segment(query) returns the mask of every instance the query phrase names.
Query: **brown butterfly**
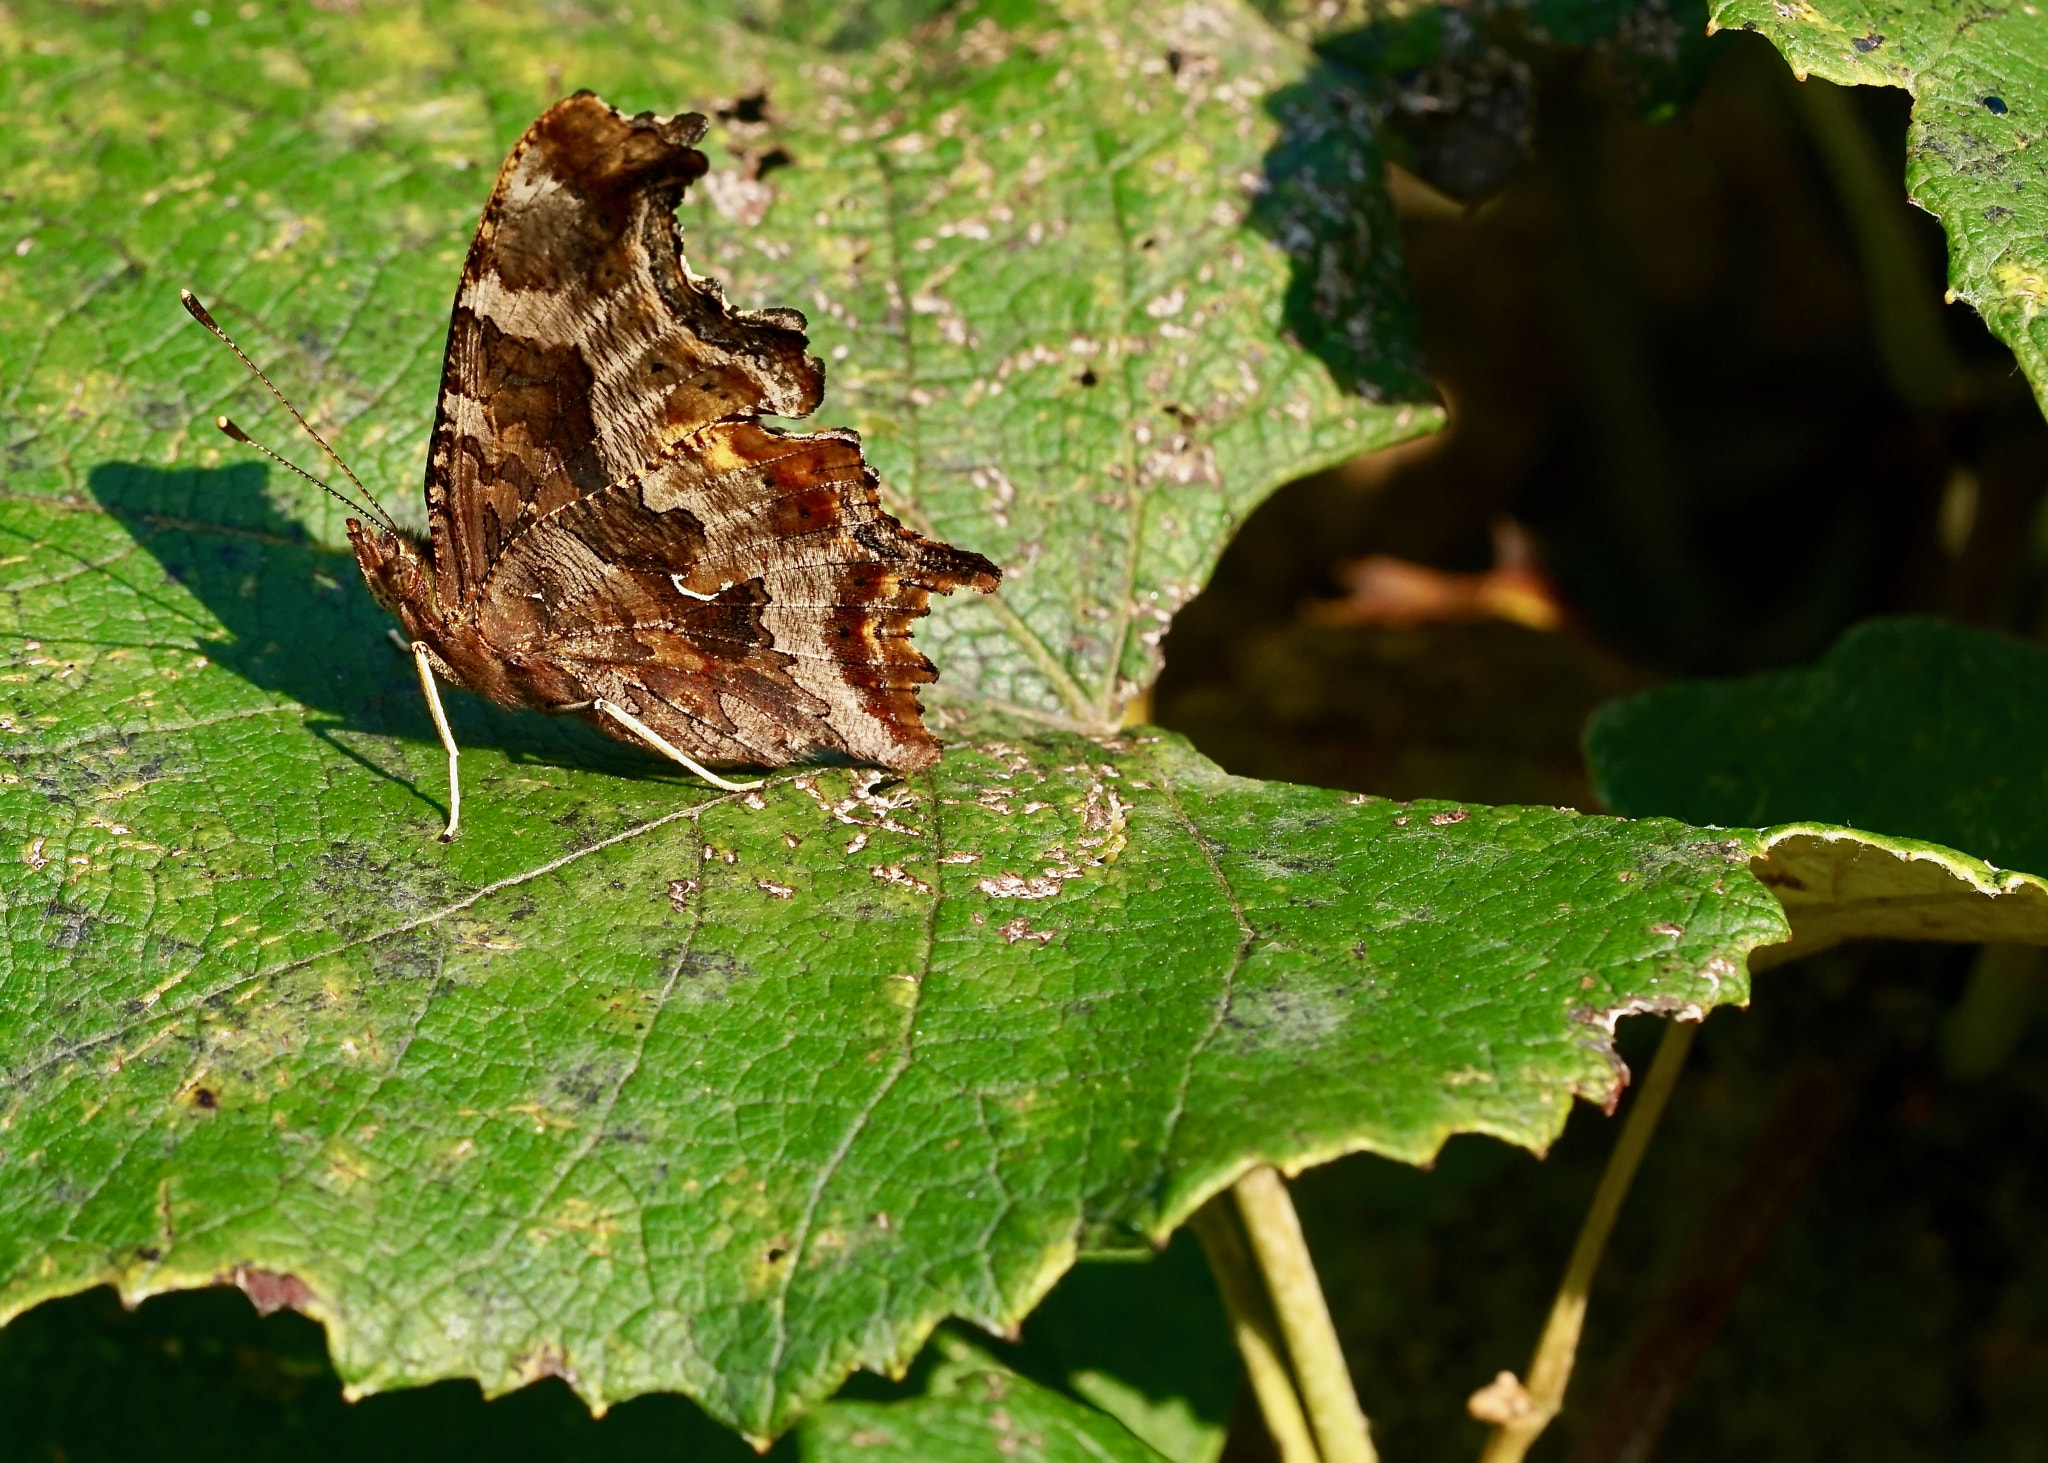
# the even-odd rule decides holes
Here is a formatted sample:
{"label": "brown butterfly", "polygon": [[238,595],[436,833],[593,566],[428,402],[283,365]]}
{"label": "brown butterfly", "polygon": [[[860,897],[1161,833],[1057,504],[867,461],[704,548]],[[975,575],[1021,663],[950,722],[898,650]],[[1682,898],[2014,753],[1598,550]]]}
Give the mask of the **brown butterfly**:
{"label": "brown butterfly", "polygon": [[[436,677],[510,707],[580,715],[620,739],[649,745],[719,786],[739,790],[702,763],[778,766],[826,752],[909,772],[936,761],[939,743],[923,725],[916,688],[937,674],[908,638],[932,591],[994,590],[1001,572],[984,557],[918,536],[885,512],[853,431],[781,432],[758,418],[808,415],[822,400],[823,365],[806,351],[805,318],[793,309],[737,310],[685,265],[674,211],[687,186],[707,172],[702,115],[626,117],[586,91],[552,106],[527,131],[502,167],[468,256],[454,306],[425,486],[431,542],[417,541],[379,508],[346,525],[369,590],[401,622],[450,765],[448,839],[459,825],[458,753],[436,690]],[[185,307],[271,385],[187,290]],[[277,397],[374,507],[376,501],[280,393]],[[310,478],[221,417],[220,430]]]}

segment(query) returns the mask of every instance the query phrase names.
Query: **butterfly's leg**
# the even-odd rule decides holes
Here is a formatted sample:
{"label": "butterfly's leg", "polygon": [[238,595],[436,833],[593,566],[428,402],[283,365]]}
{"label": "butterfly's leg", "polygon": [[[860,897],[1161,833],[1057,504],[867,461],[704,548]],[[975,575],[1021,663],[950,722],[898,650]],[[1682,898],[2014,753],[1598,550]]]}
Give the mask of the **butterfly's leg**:
{"label": "butterfly's leg", "polygon": [[448,757],[449,820],[440,838],[444,843],[457,837],[460,811],[460,796],[458,762],[459,752],[444,712],[424,642],[413,641],[411,650],[432,719]]}
{"label": "butterfly's leg", "polygon": [[762,785],[760,781],[737,783],[720,777],[675,747],[636,717],[608,700],[597,698],[591,703],[593,708],[609,716],[644,740],[648,745],[682,765],[712,785],[728,791],[745,791]]}

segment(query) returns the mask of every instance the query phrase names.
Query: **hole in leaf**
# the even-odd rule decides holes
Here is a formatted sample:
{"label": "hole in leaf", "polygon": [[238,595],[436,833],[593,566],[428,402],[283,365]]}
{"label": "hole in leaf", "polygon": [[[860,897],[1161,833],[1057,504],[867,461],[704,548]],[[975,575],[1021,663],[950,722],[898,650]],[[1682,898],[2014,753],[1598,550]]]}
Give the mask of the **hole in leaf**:
{"label": "hole in leaf", "polygon": [[757,124],[766,120],[768,97],[765,89],[736,99],[729,107],[721,107],[717,114],[720,120],[745,124]]}

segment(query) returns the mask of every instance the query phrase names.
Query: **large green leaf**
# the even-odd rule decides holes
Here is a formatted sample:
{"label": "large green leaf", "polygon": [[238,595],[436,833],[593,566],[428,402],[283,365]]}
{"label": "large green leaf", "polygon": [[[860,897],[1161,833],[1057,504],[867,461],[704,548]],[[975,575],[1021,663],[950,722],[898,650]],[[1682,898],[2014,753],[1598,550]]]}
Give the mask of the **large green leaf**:
{"label": "large green leaf", "polygon": [[[1306,58],[1255,18],[1226,5],[1154,25],[1082,4],[1001,6],[872,53],[835,56],[769,41],[685,7],[562,25],[542,8],[374,6],[356,20],[271,6],[252,18],[114,8],[93,24],[64,9],[17,19],[9,81],[9,193],[0,201],[8,386],[15,491],[81,490],[92,467],[115,457],[206,465],[248,457],[211,431],[215,411],[263,422],[268,398],[174,308],[177,285],[195,287],[400,507],[414,512],[453,280],[498,159],[547,98],[585,84],[622,106],[721,111],[710,145],[715,170],[682,207],[693,265],[725,277],[736,302],[800,306],[829,373],[824,419],[860,427],[894,505],[924,528],[987,553],[1005,567],[1002,594],[943,600],[922,636],[947,667],[946,689],[1090,724],[1113,724],[1124,696],[1150,678],[1165,620],[1203,581],[1240,514],[1289,478],[1440,424],[1419,368],[1369,137],[1348,140],[1295,84]],[[1292,276],[1317,266],[1338,226],[1348,231],[1344,375],[1279,335]],[[339,509],[292,487],[284,495],[320,543],[339,544]],[[1265,115],[1284,100],[1298,138]]]}
{"label": "large green leaf", "polygon": [[1839,83],[1900,86],[1913,94],[1913,121],[1908,140],[1907,186],[1914,200],[1942,220],[1949,238],[1951,293],[1973,305],[2014,353],[2043,405],[2048,403],[2048,166],[2039,144],[2044,89],[2048,89],[2048,14],[2035,4],[1978,4],[1968,0],[1720,0],[1713,8],[1714,25],[1760,31],[1774,42],[1802,78],[1811,73]]}
{"label": "large green leaf", "polygon": [[797,1434],[802,1458],[823,1463],[865,1459],[870,1463],[971,1463],[996,1457],[1026,1463],[1166,1463],[1166,1459],[1112,1418],[1024,1378],[956,1343],[929,1381],[922,1396],[890,1403],[842,1399],[808,1418]]}
{"label": "large green leaf", "polygon": [[[1741,871],[1750,843],[1556,812],[1400,805],[1226,778],[1174,741],[977,735],[931,774],[894,790],[852,771],[781,779],[754,796],[707,799],[667,779],[619,777],[622,754],[556,745],[464,705],[458,731],[482,747],[470,834],[446,848],[412,782],[438,761],[391,653],[309,707],[215,662],[84,646],[30,683],[60,722],[17,736],[6,818],[20,833],[10,880],[4,1252],[10,1307],[105,1279],[133,1294],[230,1276],[327,1319],[341,1372],[362,1389],[472,1373],[494,1391],[553,1370],[599,1401],[678,1386],[758,1434],[775,1430],[857,1363],[890,1369],[949,1311],[999,1328],[1022,1316],[1081,1246],[1156,1238],[1254,1159],[1297,1165],[1361,1146],[1420,1161],[1457,1129],[1546,1143],[1575,1091],[1604,1099],[1616,1078],[1604,1045],[1613,1012],[1740,998],[1745,950],[1782,936],[1777,907]],[[370,625],[317,580],[346,572],[336,557],[163,528],[157,546],[219,560],[193,576],[256,608],[304,600],[291,657],[317,675]],[[61,568],[118,554],[119,526],[82,511],[53,526],[15,598],[29,624],[98,617],[111,581]],[[145,644],[203,610],[169,575],[115,603]],[[130,734],[94,734],[124,700],[151,724]]]}
{"label": "large green leaf", "polygon": [[[1361,1147],[1420,1162],[1457,1130],[1542,1147],[1576,1094],[1611,1098],[1615,1017],[1742,998],[1744,954],[1785,934],[1779,909],[1744,871],[1756,841],[1552,811],[1395,804],[1227,778],[1174,739],[1107,729],[1172,605],[1205,574],[1235,516],[1281,478],[1438,421],[1413,395],[1366,153],[1344,153],[1291,46],[1227,4],[1147,22],[1082,6],[994,6],[861,51],[798,45],[678,9],[621,19],[535,8],[13,12],[7,59],[4,214],[27,246],[1,255],[8,456],[0,517],[5,958],[0,989],[0,1313],[104,1280],[131,1296],[223,1280],[325,1320],[339,1371],[358,1392],[465,1374],[495,1392],[556,1374],[594,1403],[678,1388],[757,1438],[780,1431],[857,1367],[897,1370],[944,1316],[1011,1326],[1084,1247],[1154,1243],[1254,1161],[1296,1167]],[[204,419],[261,404],[175,306],[177,284],[199,285],[380,484],[417,473],[451,279],[497,155],[547,97],[581,83],[632,106],[731,103],[714,158],[725,178],[686,207],[694,262],[730,276],[740,302],[803,305],[834,374],[826,415],[860,424],[904,513],[1006,566],[1005,607],[962,600],[923,631],[944,669],[946,760],[906,784],[847,769],[783,775],[753,795],[716,797],[595,733],[453,700],[470,796],[461,843],[436,844],[443,771],[424,712],[319,498],[224,455]],[[1301,270],[1361,311],[1315,354],[1282,331]],[[792,164],[750,181],[738,163],[781,149]]]}
{"label": "large green leaf", "polygon": [[1766,856],[1756,867],[1786,905],[1796,939],[1770,955],[1774,961],[1859,936],[2048,944],[2048,882],[2009,869],[2048,870],[2048,650],[2001,635],[1930,620],[1871,621],[1849,632],[1816,666],[1735,680],[1678,683],[1603,707],[1588,727],[1587,748],[1599,793],[1609,806],[1635,816],[1676,816],[1701,824],[1765,825]]}
{"label": "large green leaf", "polygon": [[1997,633],[1926,619],[1887,619],[1852,628],[1816,665],[1733,680],[1684,682],[1648,691],[1601,709],[1587,729],[1587,750],[1602,800],[1625,814],[1675,817],[1699,824],[1763,825],[1805,821],[1845,824],[1961,848],[2008,868],[2048,869],[2048,649]]}

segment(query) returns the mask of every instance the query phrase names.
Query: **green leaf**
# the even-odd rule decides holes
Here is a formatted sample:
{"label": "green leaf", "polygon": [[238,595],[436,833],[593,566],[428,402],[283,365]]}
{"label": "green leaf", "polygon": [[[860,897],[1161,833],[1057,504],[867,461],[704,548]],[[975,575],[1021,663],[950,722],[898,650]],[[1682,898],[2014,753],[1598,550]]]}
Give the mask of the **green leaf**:
{"label": "green leaf", "polygon": [[[1114,10],[1020,4],[967,12],[870,51],[824,51],[681,9],[618,20],[536,7],[148,12],[37,7],[8,21],[5,219],[29,247],[1,253],[8,473],[0,507],[5,964],[0,966],[0,1314],[103,1281],[130,1297],[225,1280],[325,1321],[338,1370],[357,1393],[466,1375],[494,1394],[552,1374],[595,1403],[678,1389],[757,1439],[785,1429],[857,1367],[898,1372],[943,1317],[1012,1326],[1084,1248],[1154,1244],[1252,1162],[1297,1167],[1361,1148],[1424,1162],[1453,1131],[1547,1144],[1575,1094],[1612,1096],[1617,1015],[1741,999],[1745,953],[1785,935],[1779,908],[1744,872],[1756,841],[1549,811],[1399,804],[1228,778],[1173,738],[1106,729],[1170,608],[1205,575],[1235,517],[1283,477],[1439,421],[1435,407],[1399,404],[1401,315],[1368,313],[1328,361],[1284,336],[1293,247],[1317,255],[1338,153],[1288,150],[1275,111],[1307,61],[1241,10],[1205,5],[1167,25]],[[906,515],[1005,564],[1007,609],[959,600],[922,632],[943,667],[945,761],[907,783],[845,768],[779,776],[754,795],[717,797],[590,729],[452,700],[469,792],[461,843],[436,844],[445,771],[414,687],[317,494],[223,453],[205,419],[261,402],[174,301],[192,282],[380,484],[418,473],[448,292],[494,162],[546,98],[582,83],[632,107],[729,101],[713,164],[786,151],[763,222],[689,203],[693,262],[728,275],[738,301],[803,305],[834,373],[826,416],[860,425]],[[1385,253],[1340,261],[1346,300],[1373,301]],[[1374,331],[1387,334],[1378,404],[1333,383],[1367,384]]]}
{"label": "green leaf", "polygon": [[[1400,160],[1455,197],[1496,193],[1533,144],[1534,72],[1583,62],[1570,53],[1591,51],[1638,108],[1656,121],[1668,119],[1699,90],[1716,47],[1707,34],[1707,0],[1462,0],[1456,5],[1388,5],[1381,0],[1256,0],[1259,10],[1284,32],[1305,42],[1361,85],[1375,115],[1406,144],[1395,149]],[[1498,154],[1488,165],[1480,148]]]}
{"label": "green leaf", "polygon": [[1018,1344],[993,1348],[1002,1362],[1036,1380],[1076,1396],[1110,1414],[1173,1463],[1214,1463],[1222,1451],[1243,1370],[1216,1285],[1193,1233],[1182,1228],[1163,1252],[1132,1264],[1130,1255],[1084,1257],[1030,1316]]}
{"label": "green leaf", "polygon": [[1722,0],[1713,7],[1714,25],[1761,31],[1778,46],[1799,76],[1816,75],[1838,83],[1901,86],[1914,96],[1906,179],[1913,200],[1943,221],[1950,243],[1950,291],[1976,308],[1997,336],[2013,349],[2040,402],[2048,404],[2048,192],[2048,165],[2040,148],[2042,96],[2048,89],[2048,14],[2026,3],[1988,7],[1949,0]]}
{"label": "green leaf", "polygon": [[923,1396],[894,1402],[865,1402],[843,1399],[812,1415],[796,1432],[802,1457],[820,1463],[867,1459],[869,1463],[974,1463],[993,1458],[1033,1463],[1164,1463],[1164,1458],[1114,1419],[1002,1367],[969,1347],[954,1345],[955,1355],[937,1369]]}
{"label": "green leaf", "polygon": [[1733,680],[1684,682],[1642,693],[1603,708],[1588,725],[1587,749],[1601,800],[1629,816],[1668,816],[1699,824],[1758,826],[1799,821],[1843,824],[1964,849],[2007,868],[2048,869],[2048,649],[1997,633],[1928,619],[1884,619],[1853,627],[1815,666]]}
{"label": "green leaf", "polygon": [[[265,394],[174,308],[176,287],[192,285],[397,505],[414,513],[420,477],[452,282],[499,158],[547,97],[586,84],[623,107],[724,109],[708,145],[715,170],[681,208],[693,267],[724,276],[736,303],[800,306],[830,375],[822,420],[859,427],[896,508],[926,530],[986,553],[1006,569],[1001,596],[943,600],[921,637],[948,670],[942,691],[1103,726],[1153,673],[1164,622],[1203,582],[1239,517],[1285,480],[1441,424],[1418,363],[1375,155],[1295,94],[1307,57],[1248,13],[1225,5],[1157,25],[1080,3],[999,7],[857,57],[777,45],[688,7],[562,27],[543,8],[378,9],[354,21],[278,8],[196,27],[190,14],[37,12],[12,59],[11,191],[0,207],[7,358],[25,364],[9,395],[16,480],[80,490],[92,466],[113,458],[210,464],[248,458],[212,433],[210,417],[277,418]],[[1290,293],[1335,288],[1340,373],[1280,335]],[[282,492],[321,542],[339,546],[339,509],[298,484]],[[1319,271],[1329,229],[1363,237],[1334,286]],[[1268,103],[1312,140],[1289,141]]]}
{"label": "green leaf", "polygon": [[[14,573],[23,625],[124,619],[126,645],[41,646],[22,732],[12,737],[9,1032],[0,1266],[11,1308],[104,1279],[134,1295],[233,1275],[291,1296],[328,1323],[341,1374],[365,1390],[466,1373],[494,1392],[553,1371],[596,1401],[678,1387],[759,1436],[777,1431],[855,1365],[894,1369],[946,1313],[1001,1328],[1023,1315],[1082,1247],[1157,1239],[1252,1160],[1302,1165],[1362,1146],[1418,1162],[1460,1129],[1542,1146],[1577,1092],[1604,1099],[1617,1077],[1604,1042],[1614,1011],[1740,998],[1743,953],[1783,933],[1776,905],[1740,871],[1750,844],[1554,811],[1411,806],[1226,778],[1172,739],[1103,740],[982,728],[933,772],[896,789],[844,770],[780,779],[753,796],[709,799],[664,776],[622,777],[630,752],[546,741],[533,725],[458,701],[458,734],[476,748],[471,831],[449,848],[414,785],[437,776],[438,753],[360,596],[317,587],[347,572],[340,556],[168,526],[120,569],[135,591],[66,566],[114,558],[126,533],[106,514],[66,512]],[[205,617],[204,604],[246,605],[239,632],[208,654],[133,651]],[[289,603],[293,648],[219,664]]]}
{"label": "green leaf", "polygon": [[2048,779],[2040,751],[2048,742],[2048,650],[1998,634],[1930,620],[1873,621],[1853,629],[1814,667],[1735,680],[1680,683],[1613,703],[1595,715],[1586,736],[1598,793],[1608,805],[1632,816],[1674,816],[1699,824],[1764,825],[1768,857],[1756,870],[1786,904],[1796,939],[1771,959],[1807,954],[1845,938],[1872,937],[2048,943],[2048,884],[2004,869],[2048,869]]}

